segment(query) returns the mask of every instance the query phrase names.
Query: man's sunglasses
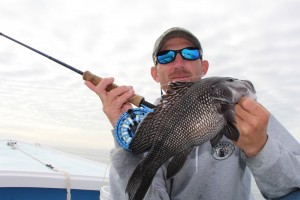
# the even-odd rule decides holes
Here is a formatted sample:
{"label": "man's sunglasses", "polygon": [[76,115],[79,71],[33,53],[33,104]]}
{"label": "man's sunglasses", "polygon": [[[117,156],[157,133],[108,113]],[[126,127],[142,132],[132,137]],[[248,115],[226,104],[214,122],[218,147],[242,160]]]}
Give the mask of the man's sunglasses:
{"label": "man's sunglasses", "polygon": [[177,53],[180,53],[183,59],[192,61],[193,60],[201,59],[202,57],[202,56],[198,48],[192,47],[187,47],[180,50],[164,50],[160,52],[156,55],[157,61],[158,63],[162,64],[166,64],[171,62],[175,60]]}

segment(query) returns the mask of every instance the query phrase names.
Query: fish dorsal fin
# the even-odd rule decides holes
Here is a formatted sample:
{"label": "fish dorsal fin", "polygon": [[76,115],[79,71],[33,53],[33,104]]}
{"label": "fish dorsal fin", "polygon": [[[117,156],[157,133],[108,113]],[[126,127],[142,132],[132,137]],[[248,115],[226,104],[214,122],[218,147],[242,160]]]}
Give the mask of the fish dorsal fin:
{"label": "fish dorsal fin", "polygon": [[193,82],[188,82],[172,81],[174,82],[170,82],[168,85],[169,89],[168,87],[167,94],[170,91],[176,91],[178,92],[180,90],[186,91],[189,88],[195,83]]}
{"label": "fish dorsal fin", "polygon": [[168,90],[167,90],[165,95],[162,96],[162,100],[165,101],[172,100],[170,101],[175,101],[185,93],[194,83],[192,82],[170,82],[168,85]]}
{"label": "fish dorsal fin", "polygon": [[153,139],[157,133],[158,129],[159,129],[161,120],[156,120],[164,118],[164,112],[168,112],[169,108],[193,85],[193,82],[172,82],[169,84],[169,88],[166,93],[162,98],[160,102],[154,110],[154,111],[148,114],[143,120],[138,127],[136,132],[129,146],[132,152],[137,153],[141,153],[145,152],[151,148]]}

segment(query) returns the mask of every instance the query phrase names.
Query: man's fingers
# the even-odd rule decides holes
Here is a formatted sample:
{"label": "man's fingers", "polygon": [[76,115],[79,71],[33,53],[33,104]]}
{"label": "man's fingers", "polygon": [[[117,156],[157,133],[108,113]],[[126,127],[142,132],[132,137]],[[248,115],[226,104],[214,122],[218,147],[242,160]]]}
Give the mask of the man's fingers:
{"label": "man's fingers", "polygon": [[108,91],[106,89],[109,85],[113,84],[114,80],[115,79],[111,77],[109,78],[103,78],[100,83],[96,86],[95,91],[101,98],[101,95],[106,95]]}
{"label": "man's fingers", "polygon": [[262,110],[267,110],[256,101],[248,97],[244,97],[240,100],[239,104],[244,110],[251,114],[256,116],[260,114],[261,114]]}
{"label": "man's fingers", "polygon": [[[130,96],[133,91],[133,87],[131,86],[119,86],[119,87],[115,89],[110,91],[109,93],[109,97],[110,96],[114,99],[118,98],[119,97],[123,98],[121,99],[126,99],[126,100],[131,97],[132,96]],[[129,95],[128,93],[129,91]]]}
{"label": "man's fingers", "polygon": [[120,116],[126,111],[131,108],[132,108],[132,106],[128,101],[128,99],[132,98],[134,95],[134,91],[132,86],[120,86],[108,91],[107,89],[109,85],[113,84],[114,80],[114,78],[104,78],[97,84],[99,85],[94,85],[92,82],[88,81],[84,82],[87,87],[93,91],[99,96],[102,103],[102,108],[104,112],[107,116],[112,125],[115,126],[116,123]]}
{"label": "man's fingers", "polygon": [[96,86],[91,82],[89,81],[85,81],[84,84],[91,90],[95,92],[95,90]]}

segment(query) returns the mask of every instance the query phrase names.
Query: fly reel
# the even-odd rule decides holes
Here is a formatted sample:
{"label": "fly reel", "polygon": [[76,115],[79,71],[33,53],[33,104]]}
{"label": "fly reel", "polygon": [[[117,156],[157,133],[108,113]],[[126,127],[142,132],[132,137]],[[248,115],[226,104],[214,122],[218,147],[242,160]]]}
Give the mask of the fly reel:
{"label": "fly reel", "polygon": [[144,118],[148,113],[153,112],[153,109],[150,108],[146,106],[142,105],[141,107],[137,108],[130,109],[126,112],[122,114],[122,116],[118,119],[114,132],[115,137],[120,146],[127,150],[130,150],[129,145],[134,135],[139,124]]}

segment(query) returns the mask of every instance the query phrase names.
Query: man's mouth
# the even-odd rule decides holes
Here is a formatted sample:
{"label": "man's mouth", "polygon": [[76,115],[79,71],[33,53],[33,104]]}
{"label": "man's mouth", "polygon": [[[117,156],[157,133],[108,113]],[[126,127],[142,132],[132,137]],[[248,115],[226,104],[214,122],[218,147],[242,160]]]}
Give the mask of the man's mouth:
{"label": "man's mouth", "polygon": [[180,74],[182,75],[177,74],[179,75],[174,75],[169,79],[172,81],[191,81],[191,77],[190,76],[185,74],[185,75]]}

